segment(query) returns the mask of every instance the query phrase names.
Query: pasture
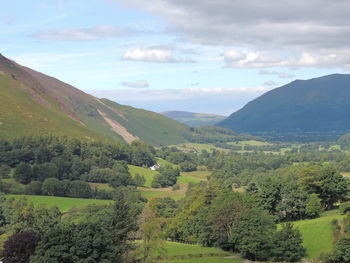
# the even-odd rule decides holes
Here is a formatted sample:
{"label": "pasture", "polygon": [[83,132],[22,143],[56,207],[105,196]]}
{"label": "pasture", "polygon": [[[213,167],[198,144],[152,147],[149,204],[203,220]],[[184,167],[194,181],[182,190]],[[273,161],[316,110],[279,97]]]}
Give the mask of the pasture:
{"label": "pasture", "polygon": [[315,258],[319,257],[322,252],[328,252],[332,250],[333,246],[332,226],[331,224],[332,220],[336,219],[338,220],[343,217],[338,210],[333,210],[325,213],[319,218],[307,220],[302,220],[293,222],[294,226],[299,229],[302,235],[303,239],[303,244],[307,251],[307,258]]}
{"label": "pasture", "polygon": [[90,199],[74,198],[60,197],[48,196],[26,195],[15,195],[9,194],[4,196],[6,196],[6,198],[16,198],[14,199],[24,198],[30,203],[34,205],[44,205],[48,207],[57,206],[60,210],[62,212],[66,212],[75,207],[77,208],[85,206],[92,204],[109,204],[113,202],[112,200],[104,200]]}

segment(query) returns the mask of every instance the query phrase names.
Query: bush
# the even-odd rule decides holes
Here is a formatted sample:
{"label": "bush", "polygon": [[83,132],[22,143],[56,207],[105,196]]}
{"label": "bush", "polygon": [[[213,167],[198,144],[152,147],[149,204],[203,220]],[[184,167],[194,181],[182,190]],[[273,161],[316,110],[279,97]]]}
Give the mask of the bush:
{"label": "bush", "polygon": [[180,171],[176,168],[171,167],[173,166],[167,165],[165,166],[160,168],[159,170],[159,174],[155,175],[151,186],[155,188],[173,186],[171,185],[175,185],[177,181],[177,179],[180,175]]}
{"label": "bush", "polygon": [[9,263],[25,263],[29,262],[29,258],[33,255],[37,245],[40,239],[40,235],[38,233],[31,231],[25,231],[13,234],[4,244],[4,250],[3,252],[4,262]]}
{"label": "bush", "polygon": [[14,179],[18,182],[24,184],[28,184],[32,180],[33,174],[32,169],[30,165],[25,163],[21,163],[15,168],[14,173]]}
{"label": "bush", "polygon": [[145,177],[139,174],[136,174],[133,179],[134,182],[136,186],[144,186],[144,185],[146,181]]}
{"label": "bush", "polygon": [[342,215],[343,213],[343,215],[347,213],[348,212],[350,212],[350,202],[344,202],[346,203],[341,203],[340,206],[340,211]]}
{"label": "bush", "polygon": [[25,188],[25,193],[29,195],[41,195],[42,191],[41,192],[42,184],[42,183],[38,181],[30,181],[32,182],[28,184]]}
{"label": "bush", "polygon": [[306,205],[305,212],[307,217],[310,218],[314,218],[319,217],[321,210],[321,201],[318,197],[317,194],[311,194],[308,201]]}

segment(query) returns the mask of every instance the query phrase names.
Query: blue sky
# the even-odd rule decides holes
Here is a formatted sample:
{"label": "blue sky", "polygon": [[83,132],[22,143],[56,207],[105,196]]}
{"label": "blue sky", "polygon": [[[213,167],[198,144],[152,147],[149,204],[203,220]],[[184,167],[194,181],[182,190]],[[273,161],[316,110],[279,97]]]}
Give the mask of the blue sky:
{"label": "blue sky", "polygon": [[350,68],[350,50],[347,43],[350,37],[350,25],[347,11],[350,7],[347,1],[312,0],[308,1],[234,0],[87,0],[14,0],[2,3],[0,17],[0,53],[19,63],[57,78],[98,97],[105,97],[121,103],[156,111],[177,110],[223,114],[227,115],[237,110],[249,101],[270,89],[283,85],[297,79],[307,79],[333,73],[347,73]]}

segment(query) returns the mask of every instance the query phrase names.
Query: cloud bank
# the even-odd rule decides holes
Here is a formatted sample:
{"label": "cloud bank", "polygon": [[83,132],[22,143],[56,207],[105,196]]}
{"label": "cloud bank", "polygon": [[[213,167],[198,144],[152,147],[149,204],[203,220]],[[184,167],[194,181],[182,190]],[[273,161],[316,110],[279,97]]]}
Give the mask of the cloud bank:
{"label": "cloud bank", "polygon": [[143,80],[139,80],[135,82],[123,82],[120,84],[126,87],[133,88],[145,88],[149,87],[149,83],[147,81]]}

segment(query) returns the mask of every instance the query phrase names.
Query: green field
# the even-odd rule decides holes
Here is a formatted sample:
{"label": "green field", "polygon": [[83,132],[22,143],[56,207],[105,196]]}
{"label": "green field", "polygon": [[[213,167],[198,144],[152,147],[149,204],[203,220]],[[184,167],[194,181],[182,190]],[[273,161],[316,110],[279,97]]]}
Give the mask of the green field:
{"label": "green field", "polygon": [[[168,241],[165,241],[165,252],[163,255],[164,259],[156,262],[183,263],[189,262],[202,263],[219,263],[223,262],[227,263],[234,262],[240,262],[243,260],[239,258],[226,258],[234,255],[217,248],[209,247],[203,247],[199,245],[186,244]],[[159,254],[154,254],[153,257],[156,258],[160,256]]]}
{"label": "green field", "polygon": [[144,186],[149,187],[151,187],[151,185],[153,178],[158,172],[156,171],[154,171],[148,168],[140,167],[132,165],[128,165],[129,169],[129,171],[133,178],[136,174],[137,174],[141,175],[145,177],[146,181]]}
{"label": "green field", "polygon": [[73,198],[59,197],[47,196],[25,195],[11,195],[9,194],[5,196],[8,198],[26,198],[29,203],[34,203],[32,204],[37,205],[41,204],[47,206],[47,207],[56,206],[60,209],[61,212],[66,212],[72,208],[75,207],[81,207],[86,206],[92,204],[108,204],[114,202],[111,200],[103,200],[91,199]]}
{"label": "green field", "polygon": [[339,214],[339,210],[333,210],[335,211],[330,211],[324,214],[322,217],[314,219],[297,221],[293,223],[295,227],[301,231],[302,235],[304,241],[303,244],[307,251],[307,257],[312,258],[316,258],[323,252],[327,252],[331,251],[333,247],[332,238],[332,230],[331,221],[335,219],[341,219],[343,216]]}
{"label": "green field", "polygon": [[235,145],[242,146],[246,145],[253,146],[269,146],[273,144],[270,143],[261,141],[251,140],[247,140],[247,141],[231,142],[230,142],[226,144]]}
{"label": "green field", "polygon": [[169,197],[175,199],[173,200],[178,200],[183,198],[185,195],[185,190],[182,189],[177,191],[172,191],[171,188],[152,188],[138,187],[139,192],[140,190],[141,195],[147,199],[156,198],[160,198]]}
{"label": "green field", "polygon": [[170,260],[159,261],[159,262],[166,263],[233,263],[242,262],[244,261],[240,258],[234,258],[216,257],[201,257],[199,258],[190,258],[186,259]]}
{"label": "green field", "polygon": [[172,146],[176,148],[181,151],[186,152],[200,152],[203,150],[210,152],[214,149],[218,151],[228,152],[229,150],[217,147],[215,145],[211,144],[207,144],[189,143],[181,143],[183,144],[171,145],[170,147]]}

